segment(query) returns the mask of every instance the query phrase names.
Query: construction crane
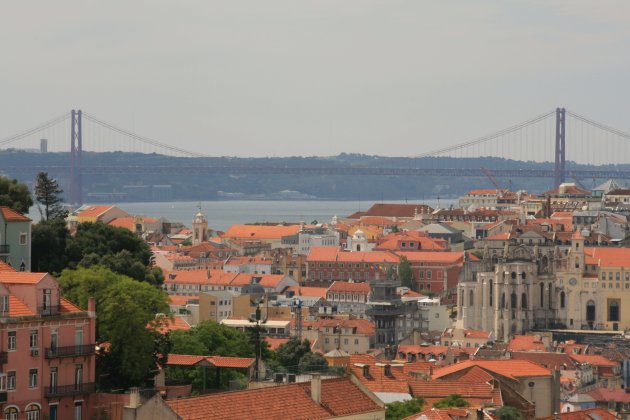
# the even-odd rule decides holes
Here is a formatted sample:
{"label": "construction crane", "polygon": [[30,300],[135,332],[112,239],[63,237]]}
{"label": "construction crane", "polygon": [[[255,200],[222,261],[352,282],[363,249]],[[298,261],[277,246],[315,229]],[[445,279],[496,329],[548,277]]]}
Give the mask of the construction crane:
{"label": "construction crane", "polygon": [[502,189],[500,185],[495,177],[493,173],[490,169],[483,167],[481,167],[481,169],[482,173],[486,176],[495,187],[498,191]]}

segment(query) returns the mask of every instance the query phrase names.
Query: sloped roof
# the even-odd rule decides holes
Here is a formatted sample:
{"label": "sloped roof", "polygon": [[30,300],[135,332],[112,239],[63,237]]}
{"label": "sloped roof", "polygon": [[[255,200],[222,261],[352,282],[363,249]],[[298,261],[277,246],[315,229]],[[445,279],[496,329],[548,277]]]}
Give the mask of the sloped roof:
{"label": "sloped roof", "polygon": [[9,295],[9,316],[12,317],[28,316],[32,316],[36,315],[27,305],[23,303],[20,299],[13,295]]}
{"label": "sloped roof", "polygon": [[326,298],[328,289],[324,287],[312,287],[296,286],[292,286],[287,289],[287,291],[295,293],[295,296],[299,296],[318,297],[325,299]]}
{"label": "sloped roof", "polygon": [[21,284],[35,284],[39,283],[42,279],[48,275],[48,273],[25,272],[8,271],[0,271],[0,283]]}
{"label": "sloped roof", "polygon": [[517,351],[540,351],[538,352],[546,351],[547,349],[544,343],[539,339],[541,338],[531,335],[514,335],[508,344],[507,350],[512,352]]}
{"label": "sloped roof", "polygon": [[250,225],[236,224],[231,226],[223,235],[224,238],[235,238],[258,239],[279,239],[283,237],[297,234],[300,229],[300,225],[280,225],[276,226],[260,225]]}
{"label": "sloped roof", "polygon": [[460,371],[472,368],[473,366],[477,366],[483,369],[508,378],[513,379],[541,376],[551,376],[551,371],[535,363],[525,360],[468,360],[452,365],[443,367],[433,372],[433,379],[443,378]]}
{"label": "sloped roof", "polygon": [[371,291],[370,285],[367,283],[358,283],[343,281],[335,281],[328,289],[329,292],[340,293],[356,293],[369,294]]}
{"label": "sloped roof", "polygon": [[409,262],[425,262],[448,263],[454,264],[459,262],[463,262],[463,252],[427,252],[419,251],[413,252],[397,251],[396,254],[400,257],[405,256]]}
{"label": "sloped roof", "polygon": [[514,351],[511,355],[512,359],[519,360],[528,360],[550,369],[560,369],[575,370],[576,366],[575,362],[567,353],[544,352]]}
{"label": "sloped roof", "polygon": [[570,354],[569,355],[572,359],[580,363],[588,363],[594,366],[603,367],[612,367],[619,366],[619,363],[610,360],[603,356],[599,355]]}
{"label": "sloped roof", "polygon": [[298,419],[323,419],[384,410],[378,405],[347,378],[321,380],[321,405],[314,402],[310,394],[310,383],[300,383],[232,392],[227,392],[165,401],[180,417],[190,420],[236,419],[275,419],[283,418]]}
{"label": "sloped roof", "polygon": [[429,206],[424,204],[400,204],[376,203],[370,207],[367,211],[354,213],[347,218],[358,218],[368,216],[398,217],[405,218],[412,218],[415,214],[428,213],[432,213],[434,209]]}
{"label": "sloped roof", "polygon": [[8,271],[11,272],[15,272],[18,271],[9,264],[3,261],[0,261],[0,272]]}
{"label": "sloped roof", "polygon": [[[409,394],[410,390],[408,382],[408,376],[404,371],[403,364],[399,364],[391,363],[391,375],[386,377],[383,366],[377,366],[376,363],[383,364],[389,364],[389,362],[379,360],[370,355],[364,354],[355,354],[350,356],[350,362],[349,367],[356,377],[372,392],[403,393]],[[363,374],[363,365],[369,365],[369,376],[365,377]]]}
{"label": "sloped roof", "polygon": [[10,222],[29,222],[32,220],[21,213],[20,213],[6,206],[0,206],[0,212],[2,212],[3,217],[5,221]]}
{"label": "sloped roof", "polygon": [[630,267],[630,248],[608,248],[604,247],[600,248],[590,248],[586,247],[584,251],[586,256],[585,263],[588,264],[598,265],[601,267]]}
{"label": "sloped roof", "polygon": [[544,417],[537,419],[540,420],[616,420],[617,418],[614,414],[604,409],[598,407],[596,408],[591,408],[578,411],[565,412],[561,413],[557,413],[552,416]]}

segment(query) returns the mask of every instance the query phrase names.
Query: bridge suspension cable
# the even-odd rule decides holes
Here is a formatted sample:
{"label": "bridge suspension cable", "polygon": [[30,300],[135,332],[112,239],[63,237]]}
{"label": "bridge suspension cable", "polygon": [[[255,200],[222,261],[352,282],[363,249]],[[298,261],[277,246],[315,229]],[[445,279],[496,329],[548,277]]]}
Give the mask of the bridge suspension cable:
{"label": "bridge suspension cable", "polygon": [[28,130],[19,133],[1,140],[0,141],[0,145],[4,145],[12,143],[20,140],[24,138],[46,129],[54,126],[62,122],[70,117],[69,113],[65,113],[57,117],[41,124]]}
{"label": "bridge suspension cable", "polygon": [[567,110],[566,113],[572,117],[585,123],[602,130],[611,134],[613,134],[630,140],[630,133],[625,132],[620,130],[606,125],[595,121],[588,118],[579,114]]}
{"label": "bridge suspension cable", "polygon": [[119,127],[115,125],[100,119],[93,115],[83,111],[83,117],[100,126],[131,138],[140,142],[186,156],[191,157],[197,157],[208,158],[211,156],[176,147],[156,140],[145,137]]}
{"label": "bridge suspension cable", "polygon": [[556,114],[554,109],[543,114],[518,124],[514,125],[491,134],[473,139],[454,145],[413,156],[413,158],[418,158],[429,157],[446,154],[450,152],[472,146],[492,140],[494,140],[500,137],[510,134],[530,125],[534,124],[552,116]]}

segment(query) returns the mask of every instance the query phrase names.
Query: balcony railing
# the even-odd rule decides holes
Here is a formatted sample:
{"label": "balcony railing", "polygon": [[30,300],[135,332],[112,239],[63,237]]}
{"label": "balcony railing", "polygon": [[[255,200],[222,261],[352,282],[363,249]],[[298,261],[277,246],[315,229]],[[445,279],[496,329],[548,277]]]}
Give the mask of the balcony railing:
{"label": "balcony railing", "polygon": [[6,244],[2,245],[0,245],[0,254],[9,254],[10,252],[10,245]]}
{"label": "balcony railing", "polygon": [[95,354],[95,344],[87,344],[83,345],[67,346],[51,348],[46,348],[45,353],[45,357],[48,359],[61,358],[68,357],[87,356]]}
{"label": "balcony railing", "polygon": [[83,384],[68,385],[49,387],[45,387],[45,397],[49,398],[54,397],[73,396],[94,393],[96,388],[94,383],[81,383]]}
{"label": "balcony railing", "polygon": [[45,306],[38,307],[38,313],[42,316],[53,316],[58,314],[59,312],[59,306],[57,305],[50,305],[43,307]]}

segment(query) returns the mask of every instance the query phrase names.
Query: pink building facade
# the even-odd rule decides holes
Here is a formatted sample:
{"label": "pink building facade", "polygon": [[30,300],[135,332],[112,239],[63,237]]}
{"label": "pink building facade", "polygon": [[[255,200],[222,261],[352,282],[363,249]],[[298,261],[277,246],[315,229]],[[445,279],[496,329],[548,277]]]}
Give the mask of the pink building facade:
{"label": "pink building facade", "polygon": [[60,297],[58,282],[48,273],[35,273],[3,271],[0,275],[0,406],[4,419],[48,420],[85,420],[91,414],[93,394],[95,390],[95,302],[91,299],[86,312]]}

